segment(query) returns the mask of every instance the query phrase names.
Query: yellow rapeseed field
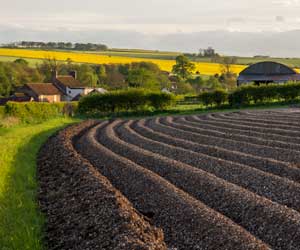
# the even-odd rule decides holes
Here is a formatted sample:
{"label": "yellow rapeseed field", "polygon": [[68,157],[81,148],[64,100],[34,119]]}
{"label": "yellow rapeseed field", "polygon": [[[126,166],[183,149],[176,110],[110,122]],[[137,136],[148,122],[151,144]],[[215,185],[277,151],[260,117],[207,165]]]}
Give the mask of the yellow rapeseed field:
{"label": "yellow rapeseed field", "polygon": [[[66,61],[70,59],[74,62],[80,63],[101,64],[123,64],[135,62],[139,62],[143,61],[152,62],[158,65],[163,70],[170,72],[175,62],[174,60],[147,59],[141,58],[137,58],[114,56],[102,55],[89,53],[65,52],[51,51],[16,49],[0,49],[0,56],[9,56],[21,58],[46,59],[44,58],[54,58],[61,61]],[[196,71],[200,71],[199,72],[204,75],[213,75],[221,72],[221,65],[214,63],[196,62]],[[241,65],[232,65],[232,71],[237,74],[241,72],[247,66]]]}

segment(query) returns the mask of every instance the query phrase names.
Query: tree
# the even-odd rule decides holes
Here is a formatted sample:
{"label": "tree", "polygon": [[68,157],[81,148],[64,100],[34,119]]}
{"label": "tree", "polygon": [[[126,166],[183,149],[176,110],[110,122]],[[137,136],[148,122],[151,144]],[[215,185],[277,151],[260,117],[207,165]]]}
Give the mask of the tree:
{"label": "tree", "polygon": [[24,60],[26,59],[20,58],[18,60],[17,58],[14,62],[14,63],[23,64],[21,65],[26,65],[27,66],[29,64],[28,61]]}
{"label": "tree", "polygon": [[207,86],[212,89],[219,89],[223,88],[221,82],[218,80],[219,79],[213,76],[209,76],[211,77],[207,80]]}
{"label": "tree", "polygon": [[106,69],[104,65],[99,65],[98,67],[97,65],[96,71],[98,78],[98,84],[105,84],[107,80],[107,74]]}
{"label": "tree", "polygon": [[5,71],[4,66],[3,64],[0,64],[0,95],[3,96],[9,96],[12,89],[12,86]]}
{"label": "tree", "polygon": [[228,75],[228,76],[233,74],[232,71],[232,65],[237,63],[237,61],[236,57],[224,57],[220,59],[221,63],[221,70],[223,74]]}
{"label": "tree", "polygon": [[180,77],[184,80],[185,80],[190,77],[195,69],[196,68],[194,63],[190,62],[190,61],[186,56],[182,55],[176,57],[176,63],[173,67],[172,72]]}
{"label": "tree", "polygon": [[130,70],[127,79],[127,81],[130,87],[134,87],[139,88],[139,87],[143,88],[154,89],[159,89],[160,85],[160,84],[154,73],[144,68],[140,68],[138,69],[134,69]]}

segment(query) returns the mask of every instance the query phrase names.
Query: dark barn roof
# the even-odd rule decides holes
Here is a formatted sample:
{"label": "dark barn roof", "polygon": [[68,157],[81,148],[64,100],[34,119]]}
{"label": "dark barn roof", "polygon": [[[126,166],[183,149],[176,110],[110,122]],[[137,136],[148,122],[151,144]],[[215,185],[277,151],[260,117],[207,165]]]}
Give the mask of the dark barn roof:
{"label": "dark barn roof", "polygon": [[256,82],[261,83],[266,82],[283,83],[289,81],[300,81],[300,74],[299,74],[293,69],[287,66],[280,63],[274,62],[259,62],[248,67],[239,74],[238,81],[238,85],[244,84],[247,83]]}

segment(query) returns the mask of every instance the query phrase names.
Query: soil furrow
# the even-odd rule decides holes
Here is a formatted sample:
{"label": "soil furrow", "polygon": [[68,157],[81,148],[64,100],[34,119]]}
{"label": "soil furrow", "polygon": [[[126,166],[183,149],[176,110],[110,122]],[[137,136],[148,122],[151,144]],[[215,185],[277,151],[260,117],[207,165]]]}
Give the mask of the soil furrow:
{"label": "soil furrow", "polygon": [[40,151],[38,159],[38,176],[40,188],[39,197],[39,204],[44,214],[48,216],[45,231],[46,237],[47,249],[59,249],[66,250],[73,249],[84,250],[88,249],[125,250],[131,249],[138,250],[166,250],[167,248],[164,242],[162,230],[156,228],[148,223],[142,215],[137,212],[123,195],[113,187],[109,181],[103,176],[98,173],[92,165],[77,154],[72,145],[72,140],[78,136],[83,131],[96,124],[96,122],[85,122],[78,125],[70,127],[60,132],[56,135],[50,138]]}
{"label": "soil furrow", "polygon": [[296,150],[300,152],[300,137],[297,143],[292,143],[289,139],[292,137],[285,138],[285,141],[280,141],[279,136],[277,135],[263,133],[259,133],[253,134],[250,127],[247,131],[241,130],[234,128],[226,128],[223,123],[221,125],[210,120],[200,120],[197,118],[193,119],[192,117],[180,117],[173,120],[178,124],[181,124],[193,127],[194,128],[198,128],[203,129],[207,131],[214,131],[217,133],[221,133],[221,137],[226,138],[230,137],[231,139],[250,142],[250,143],[259,145],[263,145],[267,146],[271,145],[279,148]]}
{"label": "soil furrow", "polygon": [[[99,135],[97,136],[100,143],[108,148],[117,154],[127,158],[144,167],[154,172],[207,205],[228,217],[268,244],[274,249],[281,249],[293,240],[295,235],[282,244],[281,240],[277,242],[278,238],[274,238],[274,227],[278,236],[281,238],[285,237],[287,231],[293,230],[297,227],[300,235],[300,214],[295,211],[279,205],[259,196],[240,187],[227,182],[208,173],[177,161],[170,159],[143,149],[142,148],[126,142],[127,133],[118,133],[118,129],[124,125],[120,120],[109,125],[106,129],[106,134],[102,131],[98,131]],[[260,212],[256,212],[259,206]],[[289,225],[283,228],[282,225]],[[296,244],[300,244],[299,240]]]}
{"label": "soil furrow", "polygon": [[298,182],[300,181],[300,169],[292,166],[288,163],[280,161],[264,158],[222,148],[213,145],[198,143],[188,140],[185,135],[173,130],[157,124],[155,119],[151,119],[146,122],[142,119],[138,124],[140,134],[146,135],[146,137],[154,140],[163,142],[167,144],[186,149],[218,158],[250,166],[261,170],[267,172]]}
{"label": "soil furrow", "polygon": [[188,116],[181,118],[188,122],[187,125],[191,122],[197,124],[197,125],[208,124],[216,130],[221,132],[242,135],[250,136],[263,139],[264,140],[269,140],[292,144],[295,145],[295,144],[299,147],[300,142],[300,138],[283,135],[275,134],[270,132],[270,131],[256,127],[248,126],[244,125],[240,126],[238,122],[232,121],[231,122],[227,121],[223,121],[214,119],[209,119],[211,120],[201,118],[200,120],[198,116]]}
{"label": "soil furrow", "polygon": [[271,120],[269,118],[268,120],[262,119],[264,116],[262,115],[260,119],[259,116],[256,120],[256,118],[251,118],[251,116],[244,117],[240,117],[242,116],[237,114],[236,115],[232,114],[224,113],[222,114],[214,114],[210,117],[227,119],[233,121],[237,121],[238,124],[243,124],[247,125],[248,124],[255,127],[259,127],[272,130],[288,130],[294,133],[298,133],[299,126],[300,124],[290,123],[284,123],[277,120],[276,118],[272,117]]}
{"label": "soil furrow", "polygon": [[173,123],[173,118],[168,117],[166,118],[161,118],[159,121],[161,124],[166,126],[170,129],[174,129],[180,131],[186,135],[189,140],[218,146],[226,148],[229,150],[239,151],[245,153],[273,159],[281,161],[291,162],[297,166],[300,164],[300,156],[298,152],[299,151],[287,150],[270,146],[264,146],[250,143],[243,141],[238,141],[231,139],[229,135],[228,138],[221,138],[217,136],[213,136],[212,133],[205,133],[205,131],[187,126]]}
{"label": "soil furrow", "polygon": [[[114,153],[110,150],[95,140],[97,128],[93,128],[77,142],[77,149],[104,175],[130,200],[139,211],[149,217],[150,221],[164,230],[165,238],[169,248],[186,249],[261,249],[268,249],[268,247],[254,237],[225,217],[195,199],[154,173],[131,161]],[[104,128],[103,133],[108,132]]]}
{"label": "soil furrow", "polygon": [[127,126],[120,127],[119,129],[122,134],[127,133],[126,141],[137,146],[172,159],[176,160],[211,173],[227,181],[245,188],[280,204],[288,206],[300,212],[300,184],[259,170],[248,166],[235,163],[212,157],[173,146],[157,141],[150,139],[152,135],[150,134],[146,135],[145,131],[137,133],[139,130],[135,122],[131,126],[134,130]]}

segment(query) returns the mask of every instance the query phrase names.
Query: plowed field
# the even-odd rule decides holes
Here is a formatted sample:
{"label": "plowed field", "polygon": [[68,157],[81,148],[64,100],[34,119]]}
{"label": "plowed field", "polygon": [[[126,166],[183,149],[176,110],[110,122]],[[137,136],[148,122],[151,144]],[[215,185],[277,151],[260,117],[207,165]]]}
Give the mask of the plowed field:
{"label": "plowed field", "polygon": [[48,140],[39,153],[38,164],[38,173],[40,184],[39,200],[42,210],[47,216],[46,239],[49,249],[163,249],[192,250],[196,249],[227,250],[260,250],[264,249],[295,250],[300,248],[300,109],[291,109],[248,111],[187,116],[152,118],[136,120],[87,121],[63,130]]}

